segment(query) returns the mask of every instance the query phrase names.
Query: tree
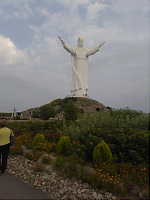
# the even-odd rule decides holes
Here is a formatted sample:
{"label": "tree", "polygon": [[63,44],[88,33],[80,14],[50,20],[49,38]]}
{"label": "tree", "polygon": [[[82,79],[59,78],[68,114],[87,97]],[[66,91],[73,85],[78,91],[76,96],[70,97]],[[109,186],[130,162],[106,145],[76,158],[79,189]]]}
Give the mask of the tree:
{"label": "tree", "polygon": [[49,118],[54,117],[56,116],[56,112],[55,108],[47,104],[46,104],[40,107],[40,118],[44,120],[48,120]]}
{"label": "tree", "polygon": [[69,100],[65,107],[64,112],[64,117],[66,121],[72,120],[73,121],[77,119],[78,117],[78,108],[72,100]]}
{"label": "tree", "polygon": [[32,118],[39,118],[40,116],[40,111],[38,110],[36,111],[34,111],[32,115]]}

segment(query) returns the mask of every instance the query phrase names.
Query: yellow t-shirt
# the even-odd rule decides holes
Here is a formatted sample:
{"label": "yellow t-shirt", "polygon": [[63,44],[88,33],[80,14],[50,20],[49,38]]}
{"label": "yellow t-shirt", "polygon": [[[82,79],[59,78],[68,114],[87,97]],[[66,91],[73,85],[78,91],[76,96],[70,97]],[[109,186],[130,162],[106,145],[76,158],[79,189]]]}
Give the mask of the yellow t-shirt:
{"label": "yellow t-shirt", "polygon": [[10,133],[13,132],[9,129],[10,128],[4,127],[0,129],[0,146],[6,145],[6,144],[10,143]]}

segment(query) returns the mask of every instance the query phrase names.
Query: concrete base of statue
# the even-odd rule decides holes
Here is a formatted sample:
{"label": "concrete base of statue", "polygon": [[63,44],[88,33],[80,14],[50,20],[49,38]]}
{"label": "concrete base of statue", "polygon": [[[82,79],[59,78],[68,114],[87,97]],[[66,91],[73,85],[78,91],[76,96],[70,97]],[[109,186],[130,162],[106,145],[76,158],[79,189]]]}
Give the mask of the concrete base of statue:
{"label": "concrete base of statue", "polygon": [[85,98],[89,99],[89,96],[88,95],[84,96],[78,95],[68,95],[64,97],[67,98],[71,97],[80,98]]}
{"label": "concrete base of statue", "polygon": [[84,98],[88,98],[89,100],[89,96],[77,96],[73,95],[70,97],[77,97]]}

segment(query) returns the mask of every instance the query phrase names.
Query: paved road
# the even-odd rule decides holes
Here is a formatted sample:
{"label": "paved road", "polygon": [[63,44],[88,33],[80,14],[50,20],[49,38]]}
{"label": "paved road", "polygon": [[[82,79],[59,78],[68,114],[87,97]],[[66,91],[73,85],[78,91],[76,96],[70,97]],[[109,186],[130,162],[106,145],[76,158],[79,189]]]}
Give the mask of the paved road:
{"label": "paved road", "polygon": [[50,199],[47,196],[34,188],[30,186],[29,186],[20,180],[7,173],[6,173],[2,176],[0,176],[0,198],[1,200],[8,199],[26,199],[40,199],[44,200],[45,199]]}

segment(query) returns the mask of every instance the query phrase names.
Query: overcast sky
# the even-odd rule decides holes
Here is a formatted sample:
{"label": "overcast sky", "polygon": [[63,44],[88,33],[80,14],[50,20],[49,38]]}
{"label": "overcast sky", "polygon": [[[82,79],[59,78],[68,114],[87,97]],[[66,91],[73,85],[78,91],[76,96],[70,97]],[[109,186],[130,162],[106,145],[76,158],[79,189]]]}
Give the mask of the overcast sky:
{"label": "overcast sky", "polygon": [[119,109],[129,107],[130,109],[141,110],[149,113],[149,0],[0,0],[0,112],[12,112],[14,106],[20,112],[34,107],[38,107],[58,98],[64,98],[72,93],[70,92],[72,76],[71,56],[62,46],[61,42],[58,38],[59,35],[70,45],[76,47],[78,36],[84,36],[84,48],[93,48],[105,40],[105,44],[101,47],[99,52],[89,57],[88,94],[90,98],[98,101],[104,105]]}

